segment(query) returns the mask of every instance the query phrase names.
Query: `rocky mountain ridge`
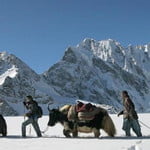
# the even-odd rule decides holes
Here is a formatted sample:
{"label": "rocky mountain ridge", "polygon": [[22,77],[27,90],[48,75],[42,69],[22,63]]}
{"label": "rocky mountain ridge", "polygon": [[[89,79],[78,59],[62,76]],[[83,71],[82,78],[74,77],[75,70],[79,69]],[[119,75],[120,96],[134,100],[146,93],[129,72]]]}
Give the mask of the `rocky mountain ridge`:
{"label": "rocky mountain ridge", "polygon": [[119,43],[111,39],[100,41],[96,41],[92,39],[84,39],[79,45],[72,47],[67,48],[62,59],[51,67],[50,66],[49,70],[40,75],[38,74],[18,58],[15,56],[6,52],[0,53],[0,90],[1,104],[0,109],[1,113],[8,115],[15,115],[24,113],[22,103],[26,95],[33,95],[36,100],[42,105],[47,114],[46,108],[48,103],[53,101],[54,104],[58,105],[62,105],[68,103],[74,103],[76,99],[80,99],[100,104],[105,104],[113,107],[117,110],[122,108],[120,93],[123,90],[127,90],[131,96],[135,104],[138,111],[143,112],[149,111],[149,107],[150,103],[149,99],[150,95],[150,79],[149,81],[150,73],[150,44],[142,46],[129,46],[125,48]]}

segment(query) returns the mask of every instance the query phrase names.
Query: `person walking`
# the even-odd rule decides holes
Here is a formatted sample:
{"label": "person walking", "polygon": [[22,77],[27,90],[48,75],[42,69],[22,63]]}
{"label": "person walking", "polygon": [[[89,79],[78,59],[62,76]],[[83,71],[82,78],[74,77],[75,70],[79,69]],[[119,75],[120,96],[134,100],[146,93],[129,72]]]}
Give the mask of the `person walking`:
{"label": "person walking", "polygon": [[39,119],[38,114],[38,103],[34,100],[33,100],[32,96],[29,95],[29,97],[28,95],[23,103],[26,108],[28,111],[28,112],[24,114],[25,118],[27,115],[28,119],[23,122],[22,125],[22,137],[26,137],[26,126],[30,124],[32,124],[34,129],[35,129],[35,131],[38,137],[41,137],[42,136],[41,133],[38,123],[38,117]]}
{"label": "person walking", "polygon": [[135,110],[135,108],[134,104],[129,96],[127,91],[122,91],[122,96],[124,109],[120,112],[118,114],[118,118],[121,115],[123,115],[123,125],[122,129],[125,131],[126,135],[127,136],[131,136],[130,131],[131,127],[135,133],[138,137],[141,137],[142,135],[140,126],[138,120],[138,116]]}

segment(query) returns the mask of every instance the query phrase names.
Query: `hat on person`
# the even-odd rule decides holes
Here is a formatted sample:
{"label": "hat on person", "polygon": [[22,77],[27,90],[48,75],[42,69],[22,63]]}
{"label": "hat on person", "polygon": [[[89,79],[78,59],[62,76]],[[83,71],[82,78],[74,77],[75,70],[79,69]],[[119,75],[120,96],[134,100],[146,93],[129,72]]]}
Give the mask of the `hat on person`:
{"label": "hat on person", "polygon": [[33,97],[30,95],[26,96],[26,99],[27,97],[26,102],[28,102],[33,101]]}

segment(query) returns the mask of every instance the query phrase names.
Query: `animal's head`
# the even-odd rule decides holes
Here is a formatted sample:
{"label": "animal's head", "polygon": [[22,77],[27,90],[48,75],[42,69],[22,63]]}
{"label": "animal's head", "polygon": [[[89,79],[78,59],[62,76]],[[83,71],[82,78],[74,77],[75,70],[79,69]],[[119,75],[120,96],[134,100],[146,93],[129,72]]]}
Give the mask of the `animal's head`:
{"label": "animal's head", "polygon": [[59,123],[60,113],[59,109],[50,109],[48,105],[49,117],[48,126],[54,126],[58,121]]}

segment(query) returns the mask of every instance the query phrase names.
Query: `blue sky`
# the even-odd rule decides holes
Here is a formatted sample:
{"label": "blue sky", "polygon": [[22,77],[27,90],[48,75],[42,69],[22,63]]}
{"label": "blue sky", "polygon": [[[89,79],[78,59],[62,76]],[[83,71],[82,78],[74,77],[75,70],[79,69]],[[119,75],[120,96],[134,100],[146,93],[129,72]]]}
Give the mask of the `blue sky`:
{"label": "blue sky", "polygon": [[108,39],[110,38],[116,40],[126,47],[130,44],[134,45],[141,44],[146,44],[150,42],[150,10],[149,8],[150,4],[150,0],[0,0],[0,51],[6,51],[15,55],[22,60],[38,73],[42,73],[47,70],[55,63],[57,63],[62,57],[66,48],[69,46],[75,46],[80,43],[83,39],[88,38],[92,38],[98,41]]}

